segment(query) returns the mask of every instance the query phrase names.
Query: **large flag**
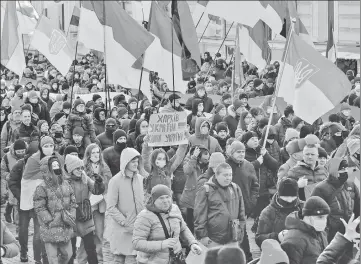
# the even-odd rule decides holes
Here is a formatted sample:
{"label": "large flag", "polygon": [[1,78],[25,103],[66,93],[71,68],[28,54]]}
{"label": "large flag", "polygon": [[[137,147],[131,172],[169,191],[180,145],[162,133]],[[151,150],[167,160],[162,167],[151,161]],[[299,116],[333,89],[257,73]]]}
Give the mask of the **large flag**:
{"label": "large flag", "polygon": [[[155,37],[150,34],[146,29],[135,21],[122,7],[118,2],[112,1],[82,1],[79,25],[78,41],[82,42],[87,48],[103,52],[105,51],[105,58],[107,69],[107,79],[108,83],[125,86],[124,79],[133,76],[126,73],[131,70],[133,65],[145,52],[149,48],[153,45]],[[151,53],[150,55],[151,59],[155,59]],[[140,70],[139,75],[138,84],[140,77]],[[130,87],[134,89],[139,87]],[[104,17],[104,9],[106,14]]]}
{"label": "large flag", "polygon": [[302,38],[293,32],[291,32],[284,53],[284,71],[279,73],[281,77],[278,97],[283,97],[286,102],[293,105],[296,115],[311,124],[318,118],[322,116],[337,105],[348,95],[351,90],[351,84],[345,74],[330,61],[323,56],[319,52],[302,40]]}
{"label": "large flag", "polygon": [[181,1],[173,0],[171,8],[172,8],[172,16],[174,28],[178,37],[178,39],[182,47],[182,61],[183,79],[186,80],[195,75],[198,71],[198,67],[201,67],[200,53],[197,34],[192,18],[188,4],[186,1]]}
{"label": "large flag", "polygon": [[[187,89],[187,85],[185,81],[183,81],[182,74],[182,64],[181,60],[182,52],[182,48],[173,26],[172,21],[164,10],[154,1],[152,1],[149,22],[148,26],[149,30],[155,37],[155,41],[156,45],[153,46],[146,51],[144,59],[144,68],[158,72],[160,77],[164,79],[170,89],[173,90],[173,76],[172,65],[174,65],[174,89],[183,93],[185,93]],[[172,52],[173,54],[173,62],[172,59]]]}
{"label": "large flag", "polygon": [[20,29],[16,8],[16,1],[7,1],[5,9],[5,14],[3,24],[3,28],[1,38],[1,64],[17,74],[21,79],[23,72],[26,67],[25,57],[23,47],[22,35]]}
{"label": "large flag", "polygon": [[64,77],[68,72],[74,58],[75,51],[68,45],[67,39],[65,35],[59,28],[55,28],[47,17],[42,16],[37,26],[31,41],[31,45],[46,57],[53,66],[57,68]]}
{"label": "large flag", "polygon": [[326,50],[326,57],[333,62],[336,62],[337,58],[336,53],[336,47],[334,39],[334,1],[328,1],[328,40]]}
{"label": "large flag", "polygon": [[28,34],[34,31],[39,18],[39,16],[37,12],[30,2],[31,1],[16,1],[16,5],[18,18],[21,31],[22,34]]}

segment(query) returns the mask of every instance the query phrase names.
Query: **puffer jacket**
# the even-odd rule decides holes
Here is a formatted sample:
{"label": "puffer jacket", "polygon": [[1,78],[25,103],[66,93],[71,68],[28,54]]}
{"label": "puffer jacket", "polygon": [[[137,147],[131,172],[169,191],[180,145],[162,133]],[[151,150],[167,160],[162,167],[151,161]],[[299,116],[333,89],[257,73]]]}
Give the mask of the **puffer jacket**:
{"label": "puffer jacket", "polygon": [[213,241],[219,244],[226,244],[231,242],[230,221],[235,219],[239,219],[241,225],[245,226],[245,210],[243,200],[242,192],[239,186],[234,183],[225,188],[220,186],[214,177],[213,177],[197,192],[194,209],[194,228],[197,239],[208,237]]}
{"label": "puffer jacket", "polygon": [[66,122],[65,129],[65,133],[64,137],[68,144],[71,144],[72,138],[72,132],[75,127],[82,127],[84,131],[84,137],[89,137],[91,142],[94,143],[96,138],[95,130],[93,122],[91,118],[87,114],[83,113],[79,113],[75,110],[73,110],[69,115]]}
{"label": "puffer jacket", "polygon": [[97,135],[97,140],[99,141],[101,150],[104,150],[109,147],[113,146],[113,135],[107,132],[104,132]]}
{"label": "puffer jacket", "polygon": [[283,146],[283,142],[284,144],[286,130],[289,128],[292,128],[292,123],[285,117],[281,117],[276,125],[274,125],[274,126],[276,130],[276,139],[279,145],[279,146]]}
{"label": "puffer jacket", "polygon": [[0,147],[1,145],[0,153],[0,157],[1,159],[4,155],[4,149],[9,146],[12,142],[12,138],[13,132],[14,131],[18,128],[19,128],[22,123],[20,122],[15,122],[12,117],[12,115],[11,113],[8,117],[8,121],[6,121],[2,128],[0,138]]}
{"label": "puffer jacket", "polygon": [[253,165],[246,160],[239,162],[235,161],[231,156],[226,161],[232,168],[232,174],[233,176],[232,181],[238,185],[241,189],[244,202],[246,216],[252,215],[251,213],[256,204],[259,192],[259,185],[257,175]]}
{"label": "puffer jacket", "polygon": [[40,132],[37,126],[36,126],[31,123],[28,127],[23,124],[25,123],[21,123],[21,124],[18,128],[13,131],[12,140],[13,144],[17,139],[21,139],[24,141],[28,144],[28,154],[32,154],[38,151],[40,139]]}
{"label": "puffer jacket", "polygon": [[[172,191],[176,194],[182,194],[182,192],[183,192],[186,180],[186,176],[184,174],[183,166],[184,165],[180,164],[173,173],[174,177],[173,176],[172,187]],[[174,157],[176,154],[176,153],[178,146],[172,146],[167,152],[168,155],[170,159]]]}
{"label": "puffer jacket", "polygon": [[295,211],[299,211],[303,209],[304,202],[298,199],[291,203],[286,203],[279,199],[279,195],[277,192],[273,197],[270,204],[262,211],[259,218],[259,222],[258,227],[255,238],[256,243],[260,248],[263,241],[267,239],[273,239],[278,241],[278,235],[281,231],[285,230],[285,221],[287,216],[291,213]]}
{"label": "puffer jacket", "polygon": [[[170,209],[168,212],[164,213],[155,208],[154,204],[151,204],[152,200],[150,200],[145,209],[139,213],[134,224],[133,240],[132,238],[134,248],[137,252],[137,260],[139,264],[172,264],[168,248],[163,248],[162,243],[166,239],[164,231],[158,217],[155,213],[159,213],[161,217],[162,217],[170,235],[173,233],[173,237],[181,239],[185,245],[189,246],[197,243],[197,242],[183,219],[179,208],[174,204],[172,204]],[[174,252],[177,253],[181,251],[182,247],[179,241],[178,241],[174,248]]]}
{"label": "puffer jacket", "polygon": [[277,187],[280,182],[282,178],[287,177],[288,175],[289,170],[295,166],[297,166],[296,165],[298,161],[295,157],[295,155],[291,155],[289,159],[283,165],[282,164],[278,170],[277,177],[278,178],[277,183]]}
{"label": "puffer jacket", "polygon": [[327,165],[329,174],[326,180],[323,181],[316,186],[311,195],[314,196],[318,196],[322,198],[329,204],[331,211],[328,218],[328,226],[329,230],[328,235],[328,241],[330,242],[333,238],[337,232],[345,233],[344,225],[339,218],[343,218],[347,223],[353,212],[355,213],[355,217],[358,217],[360,213],[360,197],[359,190],[355,183],[347,181],[343,184],[339,182],[338,175],[338,169],[342,159],[338,158],[333,158],[328,161]]}
{"label": "puffer jacket", "polygon": [[[206,168],[200,166],[198,162],[198,158],[193,157],[191,154],[197,146],[194,146],[190,149],[190,150],[183,162],[183,170],[186,177],[186,181],[185,185],[180,201],[182,206],[193,209],[196,195],[197,178],[204,173]],[[199,150],[208,151],[205,147],[201,146],[198,146],[201,149]]]}
{"label": "puffer jacket", "polygon": [[39,221],[40,227],[40,238],[46,243],[57,243],[70,241],[73,233],[73,226],[63,221],[62,214],[62,210],[66,210],[71,216],[73,221],[75,221],[76,213],[76,207],[74,191],[67,181],[63,181],[63,176],[58,176],[58,184],[53,181],[53,174],[49,169],[49,159],[52,158],[48,156],[41,160],[40,170],[44,180],[41,184],[37,186],[33,199],[34,203],[34,209]]}
{"label": "puffer jacket", "polygon": [[143,203],[144,197],[143,186],[142,184],[143,178],[141,174],[136,173],[131,177],[125,173],[126,167],[131,160],[136,157],[139,157],[138,170],[140,173],[142,170],[142,158],[137,150],[130,148],[126,148],[122,156],[120,171],[109,181],[107,200],[108,227],[108,231],[106,235],[110,243],[110,249],[113,254],[131,255],[135,255],[136,253],[133,247],[132,240],[134,225],[137,216],[144,208]]}
{"label": "puffer jacket", "polygon": [[18,255],[20,251],[20,247],[19,243],[15,238],[15,237],[3,221],[4,220],[1,220],[0,239],[0,246],[4,248],[5,251],[5,255],[0,259],[0,263],[2,263],[2,259],[7,258],[13,258]]}
{"label": "puffer jacket", "polygon": [[307,264],[316,263],[317,259],[326,247],[328,245],[325,231],[318,232],[311,226],[307,224],[298,217],[298,212],[294,212],[289,215],[286,218],[285,226],[288,231],[285,236],[284,240],[281,244],[282,249],[286,252],[289,258],[290,264]]}
{"label": "puffer jacket", "polygon": [[204,117],[200,117],[196,119],[195,130],[195,134],[194,134],[188,138],[190,147],[191,146],[198,145],[202,145],[208,149],[210,153],[211,154],[215,152],[223,152],[217,140],[208,133],[207,135],[202,135],[200,131],[200,129],[205,122],[208,122],[210,129],[212,126],[211,122],[206,118]]}

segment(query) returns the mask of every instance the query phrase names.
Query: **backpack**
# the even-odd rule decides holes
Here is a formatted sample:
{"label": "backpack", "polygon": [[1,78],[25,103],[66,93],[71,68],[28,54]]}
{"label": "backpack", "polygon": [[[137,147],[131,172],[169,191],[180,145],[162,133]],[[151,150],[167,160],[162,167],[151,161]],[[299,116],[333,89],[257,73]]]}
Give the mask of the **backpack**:
{"label": "backpack", "polygon": [[[234,190],[236,190],[238,194],[238,198],[239,197],[242,195],[239,193],[240,189],[236,187],[238,187],[237,184],[236,184],[233,182],[231,182],[231,184]],[[209,186],[206,182],[204,185],[204,186],[206,190],[206,194],[208,195],[209,191],[210,184]]]}

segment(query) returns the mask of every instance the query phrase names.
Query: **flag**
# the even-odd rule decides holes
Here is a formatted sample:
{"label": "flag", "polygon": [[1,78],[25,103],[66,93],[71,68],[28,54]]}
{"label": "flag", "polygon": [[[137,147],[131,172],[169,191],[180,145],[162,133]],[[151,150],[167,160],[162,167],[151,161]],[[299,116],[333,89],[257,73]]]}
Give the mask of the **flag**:
{"label": "flag", "polygon": [[59,28],[55,28],[52,24],[49,18],[41,16],[40,20],[37,26],[31,41],[31,45],[45,56],[54,67],[58,69],[60,73],[64,76],[67,74],[74,58],[75,52],[68,44],[67,39],[65,35]]}
{"label": "flag", "polygon": [[248,62],[249,62],[261,69],[265,67],[270,57],[270,50],[267,39],[266,34],[267,34],[266,29],[266,24],[262,21],[258,21],[256,25],[252,28],[248,26],[242,26],[239,30],[239,46],[240,50],[243,54]]}
{"label": "flag", "polygon": [[65,1],[58,1],[54,0],[56,1],[44,1],[44,8],[49,8],[58,7],[62,5],[62,3],[63,5]]}
{"label": "flag", "polygon": [[21,31],[22,34],[28,34],[34,31],[38,21],[39,17],[38,13],[37,12],[30,2],[31,1],[16,1],[16,5],[18,18]]}
{"label": "flag", "polygon": [[80,14],[80,9],[76,6],[74,6],[74,7],[71,19],[70,20],[70,25],[78,27],[79,26]]}
{"label": "flag", "polygon": [[273,35],[280,34],[282,30],[283,26],[284,19],[286,12],[285,8],[286,6],[285,1],[260,1],[260,2],[264,8],[264,12],[262,12],[261,16],[261,20],[272,30],[273,34]]}
{"label": "flag", "polygon": [[337,59],[336,52],[336,48],[334,40],[334,1],[328,1],[328,40],[326,50],[326,57],[334,63],[335,63]]}
{"label": "flag", "polygon": [[311,124],[317,119],[332,109],[337,105],[348,95],[351,90],[351,84],[345,74],[330,61],[323,56],[319,52],[302,40],[303,39],[292,31],[286,44],[283,61],[284,65],[284,69],[279,75],[281,79],[279,88],[278,97],[283,97],[286,102],[293,105],[296,115]]}
{"label": "flag", "polygon": [[188,80],[198,72],[198,67],[201,67],[200,53],[197,34],[192,18],[188,4],[186,1],[181,1],[173,0],[171,8],[172,8],[172,15],[173,25],[179,41],[182,48],[182,63],[183,79]]}
{"label": "flag", "polygon": [[[105,51],[105,58],[107,69],[107,79],[108,83],[125,86],[124,79],[129,77],[126,73],[131,70],[133,65],[145,52],[149,48],[153,45],[155,38],[142,26],[137,23],[122,7],[118,2],[112,1],[82,1],[81,11],[79,25],[78,41],[82,42],[87,48],[103,52]],[[104,17],[104,9],[106,15]],[[138,88],[137,86],[131,88]]]}
{"label": "flag", "polygon": [[7,1],[5,9],[5,14],[3,23],[3,27],[1,39],[1,64],[10,70],[16,73],[21,79],[23,72],[26,67],[25,57],[23,47],[22,35],[20,29],[20,27],[16,10],[16,1]]}
{"label": "flag", "polygon": [[[236,44],[234,52],[234,83],[238,85],[240,87],[242,86],[243,78],[243,70],[241,58],[240,49],[240,41],[239,36],[240,26],[238,23],[236,26]],[[235,86],[233,89],[233,94],[235,91]]]}
{"label": "flag", "polygon": [[168,84],[168,86],[172,91],[173,87],[172,54],[173,52],[174,66],[174,89],[183,93],[185,93],[187,89],[187,82],[184,82],[182,76],[182,64],[181,60],[182,52],[182,48],[173,26],[173,23],[164,10],[162,10],[156,2],[152,0],[149,22],[148,26],[149,30],[155,37],[155,43],[157,44],[147,50],[144,57],[144,68],[158,72],[160,77]]}

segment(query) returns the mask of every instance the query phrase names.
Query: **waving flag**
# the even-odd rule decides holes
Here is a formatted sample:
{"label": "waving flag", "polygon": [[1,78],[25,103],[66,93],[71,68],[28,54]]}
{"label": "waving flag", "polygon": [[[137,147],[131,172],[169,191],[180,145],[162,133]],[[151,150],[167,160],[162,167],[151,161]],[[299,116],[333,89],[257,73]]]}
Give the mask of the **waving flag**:
{"label": "waving flag", "polygon": [[16,6],[18,18],[22,34],[28,34],[34,31],[38,20],[39,16],[37,12],[30,2],[31,1],[16,1]]}
{"label": "waving flag", "polygon": [[285,49],[284,58],[284,70],[281,76],[279,92],[277,97],[283,97],[286,102],[293,105],[296,115],[311,124],[318,118],[336,106],[348,95],[351,90],[351,84],[345,74],[330,61],[323,56],[319,52],[302,40],[300,36],[291,32],[288,42],[288,50]]}
{"label": "waving flag", "polygon": [[334,39],[334,1],[328,1],[328,40],[326,50],[326,57],[330,60],[335,63],[337,59],[336,51],[336,47]]}

